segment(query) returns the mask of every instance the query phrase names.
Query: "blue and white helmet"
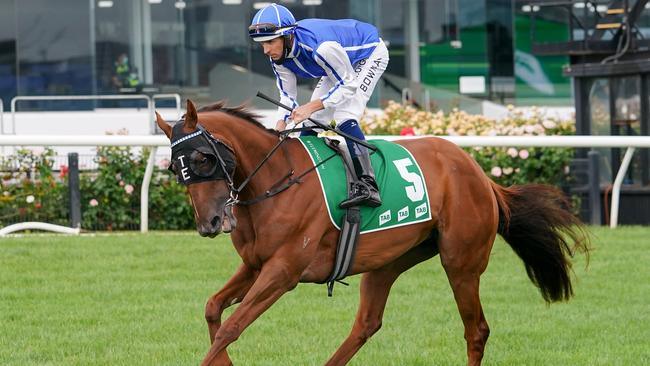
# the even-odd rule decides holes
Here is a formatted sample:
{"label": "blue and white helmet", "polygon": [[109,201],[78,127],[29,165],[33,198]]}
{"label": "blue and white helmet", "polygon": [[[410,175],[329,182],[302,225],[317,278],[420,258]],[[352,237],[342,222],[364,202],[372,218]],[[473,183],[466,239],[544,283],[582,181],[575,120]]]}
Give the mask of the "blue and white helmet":
{"label": "blue and white helmet", "polygon": [[292,13],[284,6],[273,3],[261,9],[255,14],[249,27],[249,35],[255,42],[261,42],[288,35],[294,32],[296,25],[296,21]]}

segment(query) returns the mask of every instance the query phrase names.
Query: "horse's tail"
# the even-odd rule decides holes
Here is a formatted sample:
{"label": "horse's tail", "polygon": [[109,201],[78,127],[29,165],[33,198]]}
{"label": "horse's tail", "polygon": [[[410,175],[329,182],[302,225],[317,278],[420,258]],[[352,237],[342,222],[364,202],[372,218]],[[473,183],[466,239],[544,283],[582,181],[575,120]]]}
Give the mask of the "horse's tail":
{"label": "horse's tail", "polygon": [[516,185],[506,188],[491,182],[499,207],[499,223],[498,232],[523,261],[529,278],[540,290],[542,296],[546,302],[567,300],[573,295],[573,291],[570,274],[571,270],[571,259],[577,250],[588,254],[589,238],[582,223],[570,210],[570,205],[564,194],[559,190],[551,186],[535,184],[523,185]]}

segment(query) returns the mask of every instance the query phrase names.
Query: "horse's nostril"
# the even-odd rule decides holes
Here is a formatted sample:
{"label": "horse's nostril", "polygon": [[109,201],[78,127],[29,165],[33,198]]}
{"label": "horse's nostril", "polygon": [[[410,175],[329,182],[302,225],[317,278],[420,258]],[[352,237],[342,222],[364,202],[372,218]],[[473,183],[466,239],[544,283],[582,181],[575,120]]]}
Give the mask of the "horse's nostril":
{"label": "horse's nostril", "polygon": [[220,218],[219,216],[215,216],[211,221],[211,225],[214,227],[220,224]]}

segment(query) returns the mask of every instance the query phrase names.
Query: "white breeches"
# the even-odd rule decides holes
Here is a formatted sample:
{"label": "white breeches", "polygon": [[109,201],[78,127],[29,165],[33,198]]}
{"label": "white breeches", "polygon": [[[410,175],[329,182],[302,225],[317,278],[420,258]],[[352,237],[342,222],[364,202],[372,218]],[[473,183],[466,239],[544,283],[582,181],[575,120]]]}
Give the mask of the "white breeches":
{"label": "white breeches", "polygon": [[[327,124],[334,120],[337,126],[344,121],[352,119],[359,121],[364,112],[366,105],[372,94],[381,76],[386,69],[389,59],[388,51],[382,40],[376,47],[369,57],[360,61],[353,65],[356,76],[354,81],[357,85],[356,92],[354,96],[336,107],[326,108],[311,115],[311,117],[317,121]],[[319,98],[328,93],[331,88],[335,85],[337,81],[325,76],[321,78],[312,95],[311,100]],[[309,126],[313,125],[310,121],[304,121],[305,125]]]}

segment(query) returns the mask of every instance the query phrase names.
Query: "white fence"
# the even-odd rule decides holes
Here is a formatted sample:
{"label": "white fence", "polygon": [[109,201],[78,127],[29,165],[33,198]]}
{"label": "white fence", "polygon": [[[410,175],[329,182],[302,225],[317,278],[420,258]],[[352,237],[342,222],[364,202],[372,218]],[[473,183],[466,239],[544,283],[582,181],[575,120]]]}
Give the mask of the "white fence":
{"label": "white fence", "polygon": [[[624,158],[615,180],[612,193],[612,201],[610,219],[610,228],[616,228],[618,220],[620,188],[634,152],[636,148],[650,148],[650,137],[621,136],[459,136],[438,136],[463,147],[489,146],[498,147],[580,147],[584,148],[607,147],[627,148]],[[148,232],[148,200],[149,186],[154,166],[155,155],[158,147],[169,146],[169,140],[163,135],[131,136],[127,135],[77,136],[23,135],[0,135],[0,146],[147,146],[152,147],[149,157],[141,189],[141,232]],[[384,136],[368,136],[369,139],[397,140],[419,138],[418,137]],[[0,234],[11,232],[7,226]]]}

